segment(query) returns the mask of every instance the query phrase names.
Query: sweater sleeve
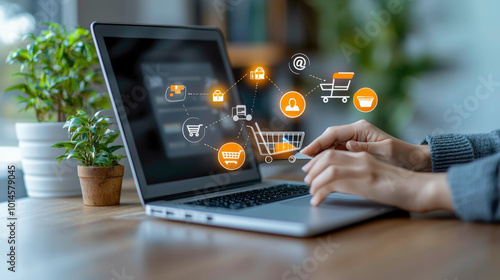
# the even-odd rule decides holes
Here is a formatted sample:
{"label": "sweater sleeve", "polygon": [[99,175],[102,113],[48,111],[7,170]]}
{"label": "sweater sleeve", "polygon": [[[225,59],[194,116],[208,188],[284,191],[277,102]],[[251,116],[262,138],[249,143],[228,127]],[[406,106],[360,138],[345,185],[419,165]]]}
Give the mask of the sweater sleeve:
{"label": "sweater sleeve", "polygon": [[456,165],[449,168],[447,178],[450,188],[456,213],[462,220],[467,221],[492,222],[500,222],[500,153],[485,157],[470,163]]}
{"label": "sweater sleeve", "polygon": [[431,161],[431,166],[432,172],[444,172],[451,166],[455,164],[466,163],[470,162],[474,160],[474,153],[472,145],[468,138],[464,135],[458,134],[443,134],[439,135],[427,135],[421,144],[428,144],[430,149]]}
{"label": "sweater sleeve", "polygon": [[470,142],[474,153],[474,158],[480,158],[494,154],[500,152],[500,130],[496,130],[488,133],[477,134],[465,135]]}
{"label": "sweater sleeve", "polygon": [[500,129],[489,133],[475,134],[466,135],[460,134],[427,135],[421,144],[428,144],[431,152],[431,164],[433,172],[441,172],[445,171],[451,166],[456,164],[467,163],[479,158],[485,157],[500,152]]}

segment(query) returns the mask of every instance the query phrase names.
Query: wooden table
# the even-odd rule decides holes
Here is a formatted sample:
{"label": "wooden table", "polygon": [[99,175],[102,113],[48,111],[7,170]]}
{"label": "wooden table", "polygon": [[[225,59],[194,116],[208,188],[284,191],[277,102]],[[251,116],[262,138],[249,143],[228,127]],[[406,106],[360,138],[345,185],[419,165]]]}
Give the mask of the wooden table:
{"label": "wooden table", "polygon": [[[360,224],[317,237],[303,239],[161,220],[145,216],[132,181],[124,181],[121,206],[108,207],[88,207],[83,205],[81,197],[47,199],[25,198],[17,201],[18,228],[17,233],[17,270],[16,274],[8,272],[4,260],[1,268],[0,279],[111,279],[120,280],[143,279],[395,279],[498,279],[500,275],[500,226],[493,225],[464,223],[447,215],[436,215],[387,217]],[[3,223],[0,228],[3,260],[7,252],[6,203],[2,203],[0,216]]]}

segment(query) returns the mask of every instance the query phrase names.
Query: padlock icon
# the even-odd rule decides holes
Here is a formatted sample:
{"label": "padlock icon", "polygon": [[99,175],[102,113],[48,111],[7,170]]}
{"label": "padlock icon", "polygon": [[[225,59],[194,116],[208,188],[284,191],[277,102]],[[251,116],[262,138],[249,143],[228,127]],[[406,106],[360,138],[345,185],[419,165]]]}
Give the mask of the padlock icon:
{"label": "padlock icon", "polygon": [[250,74],[250,79],[253,80],[263,80],[265,77],[265,72],[263,68],[264,67],[258,67],[254,70],[256,71],[251,71]]}
{"label": "padlock icon", "polygon": [[224,93],[223,93],[219,90],[215,90],[213,94],[213,102],[223,102],[224,100]]}

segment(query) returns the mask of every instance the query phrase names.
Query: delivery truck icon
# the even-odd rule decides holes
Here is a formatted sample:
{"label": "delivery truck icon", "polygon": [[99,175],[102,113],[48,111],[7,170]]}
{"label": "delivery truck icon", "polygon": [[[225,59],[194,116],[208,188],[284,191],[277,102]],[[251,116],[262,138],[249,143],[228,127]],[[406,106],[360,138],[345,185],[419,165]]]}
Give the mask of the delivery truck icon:
{"label": "delivery truck icon", "polygon": [[166,89],[165,96],[167,101],[172,102],[177,102],[184,101],[186,97],[186,93],[187,89],[184,85],[171,85]]}

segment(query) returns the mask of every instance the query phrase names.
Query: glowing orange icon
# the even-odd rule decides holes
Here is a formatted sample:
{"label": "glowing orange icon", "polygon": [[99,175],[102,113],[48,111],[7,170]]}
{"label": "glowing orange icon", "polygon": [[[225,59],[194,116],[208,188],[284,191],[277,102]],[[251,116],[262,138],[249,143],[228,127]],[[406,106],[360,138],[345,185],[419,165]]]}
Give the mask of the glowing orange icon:
{"label": "glowing orange icon", "polygon": [[369,112],[373,110],[377,105],[378,101],[377,95],[372,89],[368,88],[363,88],[359,90],[354,94],[354,96],[353,101],[355,106],[359,111],[364,112]]}
{"label": "glowing orange icon", "polygon": [[216,89],[218,90],[215,90],[212,96],[213,96],[213,102],[223,102],[224,100],[224,92],[223,94],[220,90]]}
{"label": "glowing orange icon", "polygon": [[255,71],[250,71],[250,79],[253,80],[264,80],[265,76],[265,71],[263,67],[260,66],[256,68]]}
{"label": "glowing orange icon", "polygon": [[245,152],[243,148],[238,144],[233,142],[230,142],[225,144],[219,149],[218,156],[219,163],[227,170],[235,170],[241,167],[245,160]]}
{"label": "glowing orange icon", "polygon": [[293,91],[289,91],[281,97],[280,104],[280,108],[283,114],[288,117],[291,118],[295,118],[300,116],[305,110],[306,106],[306,102],[304,98],[300,93]]}
{"label": "glowing orange icon", "polygon": [[167,101],[171,102],[175,102],[184,101],[186,97],[186,87],[183,85],[171,85],[171,86],[167,88],[165,95]]}

